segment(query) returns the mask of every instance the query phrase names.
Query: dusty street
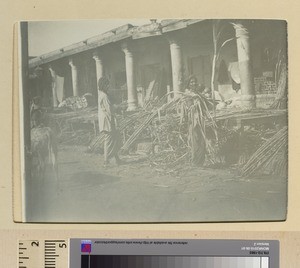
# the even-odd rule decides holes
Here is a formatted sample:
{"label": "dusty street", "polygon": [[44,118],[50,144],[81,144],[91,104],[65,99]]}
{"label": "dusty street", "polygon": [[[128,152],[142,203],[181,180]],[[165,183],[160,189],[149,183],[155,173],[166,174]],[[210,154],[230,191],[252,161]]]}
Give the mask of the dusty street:
{"label": "dusty street", "polygon": [[214,169],[189,167],[179,176],[166,175],[149,166],[145,156],[134,155],[123,157],[123,164],[119,166],[112,164],[104,169],[102,155],[86,153],[86,147],[65,146],[59,148],[58,160],[59,178],[57,184],[50,170],[44,180],[36,181],[31,180],[27,184],[27,221],[32,222],[167,222],[175,222],[220,221],[248,221],[273,220],[284,219],[287,200],[286,195],[286,179],[269,176],[263,176],[249,179],[236,176],[233,170],[225,169],[220,170]]}

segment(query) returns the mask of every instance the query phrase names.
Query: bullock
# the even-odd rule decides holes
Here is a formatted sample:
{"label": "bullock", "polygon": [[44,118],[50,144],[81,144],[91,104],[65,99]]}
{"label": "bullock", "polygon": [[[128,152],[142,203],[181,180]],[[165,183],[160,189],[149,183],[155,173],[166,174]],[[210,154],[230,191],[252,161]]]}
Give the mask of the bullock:
{"label": "bullock", "polygon": [[42,113],[39,109],[32,112],[31,119],[31,123],[32,127],[31,132],[31,171],[33,177],[38,177],[44,178],[46,174],[47,167],[50,167],[54,175],[56,180],[58,179],[57,156],[57,143],[52,131],[49,127],[45,127],[42,123]]}

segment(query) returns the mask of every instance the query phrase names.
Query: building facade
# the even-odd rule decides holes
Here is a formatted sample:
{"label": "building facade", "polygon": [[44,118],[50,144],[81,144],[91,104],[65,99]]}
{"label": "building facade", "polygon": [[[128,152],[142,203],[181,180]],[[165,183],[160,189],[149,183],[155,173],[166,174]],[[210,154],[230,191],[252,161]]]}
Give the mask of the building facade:
{"label": "building facade", "polygon": [[127,111],[133,111],[143,105],[144,101],[156,97],[161,97],[168,93],[173,97],[178,96],[185,88],[185,81],[191,75],[195,75],[199,83],[206,87],[212,88],[212,69],[215,55],[215,69],[214,90],[221,92],[235,92],[240,91],[240,106],[255,107],[256,98],[260,95],[271,95],[276,93],[276,70],[281,54],[286,62],[286,25],[285,21],[263,20],[187,20],[164,20],[158,23],[153,19],[150,24],[138,27],[127,24],[103,34],[40,56],[29,60],[29,67],[32,78],[30,82],[30,90],[31,98],[37,95],[41,96],[45,106],[57,107],[66,98],[72,96],[81,96],[87,93],[97,96],[97,82],[100,77],[105,76],[109,78],[112,92],[116,102],[127,101]]}

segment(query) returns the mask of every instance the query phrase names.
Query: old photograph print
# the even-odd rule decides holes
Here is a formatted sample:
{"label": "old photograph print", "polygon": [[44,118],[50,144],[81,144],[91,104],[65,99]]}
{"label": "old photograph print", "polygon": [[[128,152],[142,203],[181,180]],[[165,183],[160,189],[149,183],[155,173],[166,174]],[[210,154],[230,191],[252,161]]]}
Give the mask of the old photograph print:
{"label": "old photograph print", "polygon": [[20,94],[21,122],[21,156],[24,164],[22,170],[23,222],[88,222],[92,223],[159,222],[199,222],[284,221],[287,213],[288,151],[287,99],[288,83],[287,24],[284,20],[194,19],[168,20],[146,19],[142,20],[120,20],[29,22],[20,22],[21,75],[22,79]]}

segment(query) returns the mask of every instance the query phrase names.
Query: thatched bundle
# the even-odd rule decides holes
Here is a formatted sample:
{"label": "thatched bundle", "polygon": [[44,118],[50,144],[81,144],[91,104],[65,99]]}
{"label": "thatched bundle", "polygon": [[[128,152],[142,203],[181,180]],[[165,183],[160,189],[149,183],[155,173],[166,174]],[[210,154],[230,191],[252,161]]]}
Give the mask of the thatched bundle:
{"label": "thatched bundle", "polygon": [[[126,154],[131,151],[135,151],[139,145],[152,144],[152,149],[148,153],[149,164],[160,170],[173,171],[179,170],[188,164],[194,164],[198,166],[208,165],[219,166],[242,165],[242,175],[249,175],[271,167],[275,162],[277,169],[273,168],[276,173],[284,169],[286,157],[283,153],[287,144],[287,128],[284,128],[272,137],[274,131],[272,122],[267,126],[253,125],[247,128],[241,133],[239,129],[227,126],[226,122],[244,119],[266,118],[274,116],[281,116],[286,111],[260,110],[226,110],[218,111],[214,116],[212,102],[201,94],[191,94],[182,93],[180,97],[167,102],[167,96],[150,101],[144,108],[135,113],[119,116],[117,128],[123,140],[122,153]],[[91,151],[96,151],[103,142],[104,138],[100,135],[93,139],[89,146]]]}
{"label": "thatched bundle", "polygon": [[[207,152],[211,150],[211,145],[210,141],[216,133],[216,125],[208,107],[212,107],[212,103],[202,95],[194,94],[188,94],[182,93],[181,97],[173,99],[169,102],[164,102],[166,96],[162,99],[148,105],[148,110],[141,114],[136,119],[139,123],[132,134],[125,142],[122,148],[123,151],[126,151],[144,134],[148,132],[153,143],[155,155],[151,155],[149,159],[152,164],[166,167],[188,162],[192,161],[196,164],[203,165]],[[192,154],[196,149],[197,153]]]}
{"label": "thatched bundle", "polygon": [[246,163],[241,170],[242,175],[247,176],[260,172],[267,172],[275,174],[286,175],[287,171],[287,148],[288,144],[287,139],[287,135],[288,131],[287,126],[285,126],[270,138],[265,141],[257,150]]}

